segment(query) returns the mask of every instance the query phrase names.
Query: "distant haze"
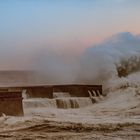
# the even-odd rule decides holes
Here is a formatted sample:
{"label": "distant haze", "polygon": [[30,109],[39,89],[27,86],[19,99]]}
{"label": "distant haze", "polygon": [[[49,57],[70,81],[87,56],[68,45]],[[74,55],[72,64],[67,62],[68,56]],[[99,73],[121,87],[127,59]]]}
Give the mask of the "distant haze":
{"label": "distant haze", "polygon": [[102,83],[110,78],[115,76],[124,77],[134,72],[139,71],[140,53],[140,36],[138,35],[140,31],[140,16],[137,15],[140,13],[140,1],[138,0],[84,0],[71,0],[67,1],[61,0],[25,0],[21,1],[17,0],[1,0],[0,3],[0,70],[36,70],[40,76],[40,80],[47,82],[54,83]]}
{"label": "distant haze", "polygon": [[91,46],[96,43],[113,34],[120,32],[128,31],[134,34],[138,34],[140,30],[140,16],[138,15],[140,12],[140,0],[68,0],[45,0],[0,0],[0,70],[10,69],[15,70],[32,69],[34,61],[39,57],[42,52],[45,53],[44,51],[56,53],[59,55],[64,56],[67,60],[67,54],[73,57],[73,56],[81,54],[87,47]]}

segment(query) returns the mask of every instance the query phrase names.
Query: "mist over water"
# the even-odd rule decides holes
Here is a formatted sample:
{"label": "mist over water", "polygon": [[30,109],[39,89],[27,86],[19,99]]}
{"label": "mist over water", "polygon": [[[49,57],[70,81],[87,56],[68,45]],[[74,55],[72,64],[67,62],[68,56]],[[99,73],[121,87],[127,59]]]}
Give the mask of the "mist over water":
{"label": "mist over water", "polygon": [[[140,70],[140,41],[139,36],[135,36],[128,32],[124,32],[126,33],[121,33],[114,35],[108,39],[107,39],[101,43],[96,45],[92,47],[87,49],[85,54],[83,56],[85,57],[86,55],[86,59],[83,60],[87,62],[83,63],[89,68],[87,74],[88,77],[85,77],[85,79],[88,79],[92,81],[92,79],[99,79],[97,80],[103,81],[107,81],[113,78],[124,77],[128,76],[130,74]],[[91,76],[92,77],[94,78],[91,79]]]}
{"label": "mist over water", "polygon": [[128,32],[122,32],[124,33],[119,33],[112,36],[100,43],[92,46],[86,49],[81,53],[74,54],[66,52],[60,53],[50,50],[45,50],[39,54],[35,62],[34,68],[38,71],[38,75],[41,77],[37,79],[50,84],[69,84],[73,83],[78,84],[105,84],[112,79],[126,77],[131,74],[139,71],[140,69],[140,37],[132,34]]}
{"label": "mist over water", "polygon": [[[33,50],[29,48],[30,55],[29,57],[29,53],[23,55],[21,50],[15,50],[15,54],[19,52],[20,56],[16,55],[16,61],[14,57],[10,59],[12,61],[5,62],[5,65],[11,65],[14,60],[12,67],[7,70],[12,70],[12,68],[19,70],[31,70],[36,71],[27,75],[33,75],[29,82],[40,84],[101,84],[106,85],[112,81],[117,79],[121,80],[126,79],[132,75],[138,75],[140,68],[140,35],[134,35],[128,32],[122,32],[124,33],[119,33],[111,36],[100,43],[94,45],[87,48],[81,50],[80,47],[75,46],[76,49],[72,46],[68,48],[67,47],[63,48],[45,47],[37,47]],[[26,64],[21,62],[22,58],[27,60]],[[23,52],[27,52],[26,48]],[[20,72],[17,77],[20,77]],[[16,72],[14,77],[16,79]],[[4,62],[6,60],[3,60],[3,64]],[[14,53],[14,50],[11,51]],[[21,63],[21,65],[17,64]]]}

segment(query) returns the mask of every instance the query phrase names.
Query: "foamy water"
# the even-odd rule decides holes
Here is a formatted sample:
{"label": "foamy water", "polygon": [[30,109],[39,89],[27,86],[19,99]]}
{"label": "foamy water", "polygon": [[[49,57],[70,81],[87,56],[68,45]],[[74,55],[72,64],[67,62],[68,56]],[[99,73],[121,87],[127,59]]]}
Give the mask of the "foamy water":
{"label": "foamy water", "polygon": [[67,109],[72,108],[79,108],[88,106],[93,104],[90,98],[86,97],[70,97],[66,98],[62,98],[50,99],[44,98],[28,99],[24,99],[23,101],[23,105],[24,109],[33,108],[63,108]]}

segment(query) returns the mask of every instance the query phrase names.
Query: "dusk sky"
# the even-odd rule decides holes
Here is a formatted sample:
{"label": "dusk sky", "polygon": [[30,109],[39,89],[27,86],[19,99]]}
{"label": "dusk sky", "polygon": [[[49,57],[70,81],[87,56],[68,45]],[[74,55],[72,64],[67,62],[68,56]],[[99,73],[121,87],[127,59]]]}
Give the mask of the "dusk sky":
{"label": "dusk sky", "polygon": [[[31,48],[47,47],[64,48],[81,48],[90,46],[95,43],[99,42],[105,38],[115,33],[128,31],[136,34],[140,34],[140,15],[139,17],[140,9],[140,0],[0,0],[0,55],[2,55],[6,62],[5,54],[9,53],[13,54],[14,58],[16,50],[22,50],[18,55],[23,52],[29,54]],[[27,59],[23,60],[27,62]]]}

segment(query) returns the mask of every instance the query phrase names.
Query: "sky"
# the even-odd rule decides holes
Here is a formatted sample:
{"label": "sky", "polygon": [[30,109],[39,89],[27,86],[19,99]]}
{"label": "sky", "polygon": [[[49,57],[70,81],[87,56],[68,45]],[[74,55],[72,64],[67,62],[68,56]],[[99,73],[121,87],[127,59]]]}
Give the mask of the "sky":
{"label": "sky", "polygon": [[[37,51],[41,48],[53,48],[58,51],[59,50],[69,50],[72,52],[91,46],[93,44],[101,41],[105,38],[119,32],[124,32],[128,31],[136,34],[140,34],[140,15],[139,17],[140,9],[140,0],[0,0],[0,54],[1,58],[0,61],[0,65],[3,69],[10,68],[17,68],[15,61],[19,60],[19,63],[31,63],[33,58],[32,53]],[[21,64],[21,68],[25,67]],[[8,63],[10,60],[10,64]]]}

